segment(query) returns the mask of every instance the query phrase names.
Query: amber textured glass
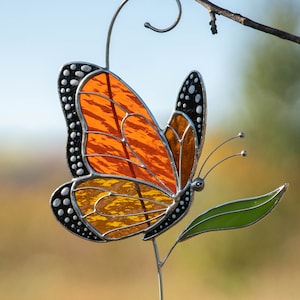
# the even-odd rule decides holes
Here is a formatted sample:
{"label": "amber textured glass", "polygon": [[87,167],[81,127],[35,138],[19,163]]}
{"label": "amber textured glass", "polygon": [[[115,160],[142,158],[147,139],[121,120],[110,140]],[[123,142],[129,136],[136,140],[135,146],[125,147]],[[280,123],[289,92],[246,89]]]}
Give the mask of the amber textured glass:
{"label": "amber textured glass", "polygon": [[169,124],[165,134],[167,139],[175,161],[176,165],[177,171],[179,175],[181,185],[180,189],[184,188],[188,181],[194,164],[195,150],[195,135],[189,122],[183,115],[179,114],[174,114]]}
{"label": "amber textured glass", "polygon": [[176,192],[176,182],[174,170],[164,142],[160,137],[157,126],[140,99],[122,82],[111,74],[104,73],[100,73],[89,79],[82,87],[79,92],[80,98],[80,108],[85,122],[86,132],[85,154],[91,167],[98,173],[123,176],[143,180],[158,186],[171,192]]}
{"label": "amber textured glass", "polygon": [[173,204],[173,199],[165,193],[148,185],[135,182],[123,179],[113,178],[107,178],[96,178],[84,181],[78,184],[74,190],[74,196],[81,211],[81,214],[86,221],[98,231],[108,238],[121,238],[135,234],[145,229],[160,219],[166,211],[169,206]]}

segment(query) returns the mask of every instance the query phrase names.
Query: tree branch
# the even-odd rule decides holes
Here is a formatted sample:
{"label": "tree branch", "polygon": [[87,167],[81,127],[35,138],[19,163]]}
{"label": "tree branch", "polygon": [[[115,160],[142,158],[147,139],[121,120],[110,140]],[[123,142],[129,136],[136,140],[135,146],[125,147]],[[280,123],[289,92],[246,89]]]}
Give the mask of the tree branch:
{"label": "tree branch", "polygon": [[206,0],[194,0],[198,3],[205,7],[208,11],[210,15],[211,19],[210,23],[212,33],[215,34],[217,33],[216,19],[215,15],[221,15],[228,18],[241,24],[266,33],[276,36],[280,38],[294,42],[300,44],[300,37],[286,32],[284,31],[273,28],[256,22],[239,14],[230,11],[220,7]]}

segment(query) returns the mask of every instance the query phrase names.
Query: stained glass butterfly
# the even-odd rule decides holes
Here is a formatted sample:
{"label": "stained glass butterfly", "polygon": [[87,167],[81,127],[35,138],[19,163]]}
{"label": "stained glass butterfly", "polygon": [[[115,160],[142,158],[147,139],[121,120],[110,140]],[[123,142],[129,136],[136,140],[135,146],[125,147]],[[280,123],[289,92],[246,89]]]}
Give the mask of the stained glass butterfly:
{"label": "stained glass butterfly", "polygon": [[187,76],[180,90],[174,111],[165,129],[161,129],[142,99],[123,81],[109,70],[87,63],[75,62],[63,66],[58,81],[60,98],[68,129],[67,152],[67,161],[74,179],[57,188],[51,198],[51,207],[58,221],[71,232],[85,239],[101,242],[123,239],[140,233],[144,234],[143,240],[150,239],[162,233],[181,219],[187,212],[191,204],[195,190],[201,190],[204,184],[203,180],[193,178],[204,140],[206,120],[206,99],[204,85],[200,74],[194,70]]}

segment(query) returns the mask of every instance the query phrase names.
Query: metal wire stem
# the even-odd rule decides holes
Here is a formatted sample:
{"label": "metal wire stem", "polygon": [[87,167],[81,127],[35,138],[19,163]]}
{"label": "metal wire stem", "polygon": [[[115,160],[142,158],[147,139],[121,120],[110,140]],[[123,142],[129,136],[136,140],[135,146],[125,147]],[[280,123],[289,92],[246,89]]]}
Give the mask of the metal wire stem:
{"label": "metal wire stem", "polygon": [[152,241],[154,249],[156,261],[158,276],[159,294],[159,300],[163,300],[163,288],[162,271],[162,262],[161,264],[158,248],[155,237],[154,239],[153,237]]}

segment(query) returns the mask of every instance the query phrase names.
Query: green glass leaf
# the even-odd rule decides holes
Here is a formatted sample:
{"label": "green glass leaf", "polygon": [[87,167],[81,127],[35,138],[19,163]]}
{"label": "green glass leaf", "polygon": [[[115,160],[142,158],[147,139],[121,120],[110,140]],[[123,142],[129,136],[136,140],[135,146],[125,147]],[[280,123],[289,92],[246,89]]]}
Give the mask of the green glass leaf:
{"label": "green glass leaf", "polygon": [[212,231],[233,229],[245,227],[254,224],[267,215],[277,204],[287,189],[288,184],[285,184],[269,193],[264,195],[252,198],[242,199],[226,203],[212,208],[201,214],[192,221],[178,237],[177,242],[183,241],[189,238],[202,233]]}

